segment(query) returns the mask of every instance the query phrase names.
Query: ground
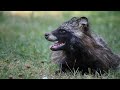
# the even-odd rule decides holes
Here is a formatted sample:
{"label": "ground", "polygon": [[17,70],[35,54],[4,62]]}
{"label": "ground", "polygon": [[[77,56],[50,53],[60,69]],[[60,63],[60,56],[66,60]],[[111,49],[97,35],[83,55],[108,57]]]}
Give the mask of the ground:
{"label": "ground", "polygon": [[104,11],[104,12],[100,11],[94,12],[96,11],[90,12],[92,11],[80,12],[74,12],[70,11],[60,12],[45,12],[41,11],[43,12],[35,12],[29,13],[31,12],[25,13],[26,12],[20,13],[15,14],[17,13],[8,14],[11,12],[8,12],[0,13],[0,78],[3,79],[119,79],[120,77],[120,72],[118,71],[110,71],[101,76],[97,74],[95,76],[91,74],[85,75],[81,75],[81,73],[77,71],[63,74],[56,75],[55,76],[54,71],[58,69],[58,66],[50,62],[50,52],[49,45],[52,43],[45,40],[44,35],[45,32],[49,32],[57,28],[60,24],[69,19],[76,16],[84,16],[88,17],[91,23],[91,29],[96,33],[100,35],[105,39],[108,44],[109,48],[110,46],[114,52],[118,54],[120,53],[120,36],[119,31],[120,31],[119,27],[120,19],[120,12],[114,12],[110,11],[108,12]]}

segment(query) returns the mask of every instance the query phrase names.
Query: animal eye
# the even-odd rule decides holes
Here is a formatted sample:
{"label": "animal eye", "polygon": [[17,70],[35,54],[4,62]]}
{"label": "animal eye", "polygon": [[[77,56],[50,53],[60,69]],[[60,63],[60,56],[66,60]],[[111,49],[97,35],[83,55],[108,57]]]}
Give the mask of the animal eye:
{"label": "animal eye", "polygon": [[64,34],[66,33],[66,30],[62,29],[61,30],[60,28],[59,33]]}

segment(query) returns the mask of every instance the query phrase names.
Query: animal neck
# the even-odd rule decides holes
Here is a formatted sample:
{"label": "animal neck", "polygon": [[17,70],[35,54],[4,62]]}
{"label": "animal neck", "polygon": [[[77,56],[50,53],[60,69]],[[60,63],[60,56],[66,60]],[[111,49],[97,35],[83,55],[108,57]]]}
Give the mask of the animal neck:
{"label": "animal neck", "polygon": [[65,50],[66,55],[69,56],[70,60],[71,58],[74,59],[87,60],[88,58],[92,58],[93,60],[93,55],[92,57],[91,52],[93,54],[95,50],[96,46],[95,48],[96,44],[93,38],[92,40],[92,37],[86,37],[88,36],[84,37],[81,39],[76,37],[75,36],[71,42],[71,44],[68,44],[67,49],[68,50]]}

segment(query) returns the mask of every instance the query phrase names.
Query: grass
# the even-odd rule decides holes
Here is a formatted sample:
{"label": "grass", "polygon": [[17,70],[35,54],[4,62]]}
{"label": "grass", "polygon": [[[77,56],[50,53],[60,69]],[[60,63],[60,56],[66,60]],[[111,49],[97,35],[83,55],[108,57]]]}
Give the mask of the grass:
{"label": "grass", "polygon": [[120,77],[120,72],[111,71],[101,76],[100,77],[97,73],[95,76],[91,74],[87,75],[81,75],[81,73],[80,72],[68,73],[57,75],[54,74],[54,71],[58,69],[58,66],[50,62],[50,53],[49,46],[51,42],[46,41],[44,37],[44,33],[47,32],[51,31],[57,28],[60,24],[69,19],[75,16],[87,16],[89,19],[91,23],[91,27],[94,32],[102,36],[108,42],[109,48],[110,46],[115,53],[120,53],[120,35],[119,31],[120,31],[119,27],[120,19],[120,12],[104,11],[105,12],[96,11],[90,12],[92,11],[78,12],[74,11],[74,12],[70,11],[60,12],[45,12],[41,11],[43,12],[34,12],[34,15],[27,16],[27,15],[22,14],[22,16],[17,15],[13,15],[7,14],[10,12],[3,12],[6,14],[4,14],[0,12],[0,79],[29,79],[40,79],[44,78],[53,79],[119,79]]}

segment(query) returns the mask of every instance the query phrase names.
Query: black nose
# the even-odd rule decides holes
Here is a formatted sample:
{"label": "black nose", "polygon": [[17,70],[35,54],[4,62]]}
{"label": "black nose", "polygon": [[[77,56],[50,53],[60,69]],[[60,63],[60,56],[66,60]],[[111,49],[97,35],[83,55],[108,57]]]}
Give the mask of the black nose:
{"label": "black nose", "polygon": [[48,39],[49,35],[49,33],[45,33],[45,38]]}

